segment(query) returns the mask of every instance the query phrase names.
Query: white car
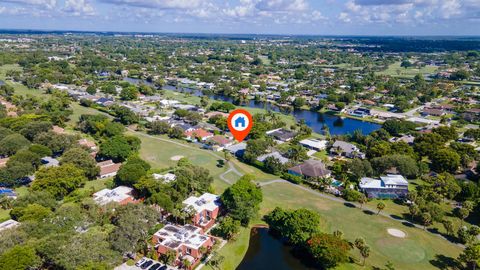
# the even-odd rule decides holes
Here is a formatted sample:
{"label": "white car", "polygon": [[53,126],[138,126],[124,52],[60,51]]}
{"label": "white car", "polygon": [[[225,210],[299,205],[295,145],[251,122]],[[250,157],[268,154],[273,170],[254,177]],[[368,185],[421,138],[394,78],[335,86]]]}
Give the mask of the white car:
{"label": "white car", "polygon": [[141,265],[149,259],[145,257],[143,257],[143,258],[136,262],[135,265],[135,266],[140,267],[140,265]]}

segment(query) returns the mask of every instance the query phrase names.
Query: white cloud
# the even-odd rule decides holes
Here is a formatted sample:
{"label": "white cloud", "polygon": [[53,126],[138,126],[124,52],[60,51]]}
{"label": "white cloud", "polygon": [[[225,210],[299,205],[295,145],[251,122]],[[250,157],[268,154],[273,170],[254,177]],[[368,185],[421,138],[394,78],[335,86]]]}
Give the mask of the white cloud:
{"label": "white cloud", "polygon": [[65,6],[63,10],[65,12],[71,14],[75,16],[90,16],[95,15],[95,10],[91,4],[86,0],[66,0],[65,2]]}
{"label": "white cloud", "polygon": [[133,6],[149,8],[170,9],[190,9],[198,7],[201,3],[206,1],[196,0],[98,0],[101,2],[113,4]]}
{"label": "white cloud", "polygon": [[55,8],[56,4],[56,0],[4,0],[1,2],[10,3],[26,5],[39,6],[49,9],[51,9]]}

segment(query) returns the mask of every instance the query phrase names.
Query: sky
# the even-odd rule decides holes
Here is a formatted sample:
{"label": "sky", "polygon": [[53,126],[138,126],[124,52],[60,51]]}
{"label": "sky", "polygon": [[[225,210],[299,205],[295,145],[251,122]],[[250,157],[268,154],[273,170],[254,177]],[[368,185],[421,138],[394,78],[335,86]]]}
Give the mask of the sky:
{"label": "sky", "polygon": [[0,0],[0,29],[72,30],[91,31],[145,32],[200,33],[280,34],[323,35],[480,35],[480,0],[227,0],[223,1],[217,0]]}

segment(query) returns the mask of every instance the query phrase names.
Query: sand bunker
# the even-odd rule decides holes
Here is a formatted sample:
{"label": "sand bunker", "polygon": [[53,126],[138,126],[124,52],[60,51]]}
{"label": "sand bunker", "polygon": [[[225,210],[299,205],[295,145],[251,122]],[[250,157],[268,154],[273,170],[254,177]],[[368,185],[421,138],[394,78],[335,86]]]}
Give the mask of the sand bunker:
{"label": "sand bunker", "polygon": [[395,237],[401,238],[405,238],[406,237],[406,233],[402,231],[397,229],[390,228],[387,230],[389,234]]}
{"label": "sand bunker", "polygon": [[173,161],[178,161],[183,158],[185,157],[181,155],[175,155],[177,156],[172,156],[170,159]]}

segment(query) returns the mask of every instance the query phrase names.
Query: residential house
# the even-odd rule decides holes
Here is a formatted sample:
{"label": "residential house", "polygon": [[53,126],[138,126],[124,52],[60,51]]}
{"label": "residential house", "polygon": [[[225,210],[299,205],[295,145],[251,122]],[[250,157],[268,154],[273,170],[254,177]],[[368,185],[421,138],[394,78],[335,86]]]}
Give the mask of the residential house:
{"label": "residential house", "polygon": [[425,116],[435,116],[439,117],[440,116],[444,116],[446,114],[444,110],[443,109],[431,108],[424,108],[423,112],[422,110],[422,115]]}
{"label": "residential house", "polygon": [[288,169],[289,173],[297,176],[301,176],[305,178],[327,178],[331,176],[331,171],[327,169],[324,163],[320,161],[311,159],[313,160],[308,160],[301,164]]}
{"label": "residential house", "polygon": [[121,166],[121,164],[119,163],[115,163],[111,160],[107,160],[107,161],[98,162],[97,165],[100,169],[99,178],[103,179],[104,178],[112,177],[116,176],[117,173]]}
{"label": "residential house", "polygon": [[414,141],[415,137],[412,135],[403,135],[400,137],[394,137],[388,140],[393,143],[400,142],[404,142],[410,145],[412,145]]}
{"label": "residential house", "polygon": [[408,194],[408,181],[401,175],[391,174],[387,174],[387,176],[383,176],[379,179],[375,179],[366,177],[362,178],[359,185],[361,190],[366,193],[369,198],[389,198],[393,199],[400,198],[405,198]]}
{"label": "residential house", "polygon": [[237,157],[242,157],[246,149],[246,143],[244,142],[236,144],[235,144],[225,148],[232,154]]}
{"label": "residential house", "polygon": [[155,173],[151,175],[156,179],[154,180],[162,180],[164,184],[165,183],[170,183],[176,180],[176,175],[172,173],[158,174]]}
{"label": "residential house", "polygon": [[208,139],[213,137],[215,135],[203,129],[199,128],[200,129],[197,129],[186,131],[184,133],[187,140],[191,140],[200,139],[201,141],[205,141]]}
{"label": "residential house", "polygon": [[233,141],[223,136],[219,135],[215,135],[207,140],[207,145],[209,145],[212,150],[218,151],[222,151],[227,147],[231,146],[233,143]]}
{"label": "residential house", "polygon": [[193,224],[198,227],[202,228],[204,230],[208,230],[214,225],[219,213],[220,207],[220,197],[216,195],[209,193],[205,193],[199,197],[192,196],[183,201],[184,209],[188,210],[190,208],[194,210],[194,214],[192,218]]}
{"label": "residential house", "polygon": [[258,157],[257,156],[257,161],[264,162],[268,157],[272,157],[278,159],[280,163],[285,164],[289,162],[289,159],[284,157],[277,151],[274,152],[262,155]]}
{"label": "residential house", "polygon": [[190,264],[189,270],[195,268],[200,262],[203,256],[202,249],[211,249],[215,241],[213,237],[203,233],[201,228],[190,225],[179,226],[177,225],[166,225],[152,236],[152,243],[154,244],[154,248],[158,256],[165,254],[170,251],[175,252],[175,259],[173,263],[175,266],[182,267],[182,263],[186,260],[188,260]]}
{"label": "residential house", "polygon": [[78,144],[83,147],[85,147],[93,151],[97,151],[98,149],[98,148],[95,143],[95,142],[87,140],[88,139],[80,139],[79,141],[78,139]]}
{"label": "residential house", "polygon": [[0,223],[0,232],[4,230],[11,229],[19,226],[20,224],[20,223],[14,220],[10,219],[6,221]]}
{"label": "residential house", "polygon": [[281,128],[273,130],[271,130],[266,132],[266,134],[272,137],[278,141],[285,142],[287,142],[294,138],[296,135],[296,133],[292,131]]}
{"label": "residential house", "polygon": [[128,187],[124,186],[120,186],[113,189],[104,189],[97,192],[93,194],[93,198],[96,203],[102,206],[106,205],[110,203],[117,203],[120,205],[125,205],[129,203],[137,203],[141,200],[136,200],[133,195],[133,188]]}
{"label": "residential house", "polygon": [[330,153],[336,155],[344,156],[348,158],[365,158],[365,154],[360,151],[357,146],[347,142],[336,140],[330,149]]}
{"label": "residential house", "polygon": [[474,108],[472,109],[468,109],[463,113],[462,114],[463,119],[469,122],[471,122],[480,121],[480,108],[478,109]]}
{"label": "residential house", "polygon": [[328,141],[324,140],[314,139],[304,139],[299,142],[300,144],[301,145],[309,149],[317,151],[321,151],[325,149],[327,149],[326,148]]}

